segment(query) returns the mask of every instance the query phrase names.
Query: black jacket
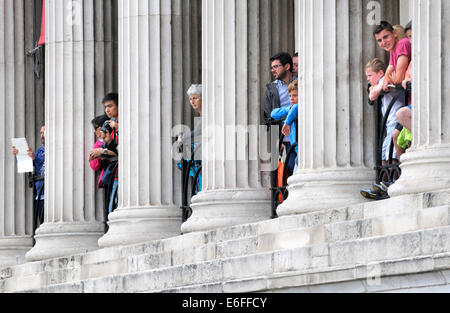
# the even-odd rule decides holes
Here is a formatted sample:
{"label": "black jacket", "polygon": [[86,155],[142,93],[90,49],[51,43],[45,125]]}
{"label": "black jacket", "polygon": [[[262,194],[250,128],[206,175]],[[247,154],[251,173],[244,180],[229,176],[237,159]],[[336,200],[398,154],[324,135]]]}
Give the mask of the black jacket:
{"label": "black jacket", "polygon": [[273,82],[269,84],[268,83],[266,92],[264,98],[262,114],[262,121],[266,121],[266,122],[270,121],[271,117],[271,114],[273,110],[280,107],[280,98],[277,86],[274,82]]}

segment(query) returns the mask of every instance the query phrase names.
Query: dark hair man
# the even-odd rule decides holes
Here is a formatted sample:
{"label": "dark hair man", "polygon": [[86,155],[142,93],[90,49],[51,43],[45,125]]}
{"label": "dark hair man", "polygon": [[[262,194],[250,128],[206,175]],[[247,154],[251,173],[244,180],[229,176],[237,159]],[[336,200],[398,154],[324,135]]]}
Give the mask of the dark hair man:
{"label": "dark hair man", "polygon": [[[109,126],[113,129],[111,136],[114,141],[118,143],[117,133],[119,125],[118,114],[118,103],[119,95],[116,93],[108,93],[104,98],[102,102],[104,106],[105,110],[105,114],[106,114],[109,120],[107,121]],[[103,155],[106,156],[110,154],[110,150],[109,152],[108,149],[99,148],[91,150],[89,157],[89,161],[94,159],[99,158]]]}
{"label": "dark hair man", "polygon": [[405,77],[412,55],[411,48],[411,41],[407,38],[399,40],[398,36],[391,24],[383,20],[376,28],[374,32],[374,36],[381,49],[390,52],[390,62],[385,74],[385,78],[383,87],[384,91],[389,91],[388,85],[398,85],[402,83]]}
{"label": "dark hair man", "polygon": [[[270,59],[271,63],[271,70],[275,81],[267,85],[267,89],[264,98],[263,108],[264,107],[263,119],[267,122],[271,121],[271,113],[276,109],[291,106],[291,101],[288,86],[298,78],[292,73],[293,67],[293,60],[289,53],[282,52],[277,54]],[[287,163],[291,174],[294,171],[296,155],[294,152]],[[283,143],[287,151],[289,151],[291,144],[288,137],[284,137]]]}
{"label": "dark hair man", "polygon": [[116,93],[110,93],[105,96],[105,97],[102,102],[104,106],[105,110],[105,113],[108,117],[112,123],[111,127],[115,129],[118,129],[118,115],[119,95]]}
{"label": "dark hair man", "polygon": [[282,52],[277,54],[270,59],[271,63],[271,71],[275,81],[267,85],[266,95],[265,93],[263,108],[264,106],[264,119],[270,119],[271,114],[274,109],[291,105],[288,89],[289,84],[298,79],[292,74],[293,66],[292,57],[287,53]]}

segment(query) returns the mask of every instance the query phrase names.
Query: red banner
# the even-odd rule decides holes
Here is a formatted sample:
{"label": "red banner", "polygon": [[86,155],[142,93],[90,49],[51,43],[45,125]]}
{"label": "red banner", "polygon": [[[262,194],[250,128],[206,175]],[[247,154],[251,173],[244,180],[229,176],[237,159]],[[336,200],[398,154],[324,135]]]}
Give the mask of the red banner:
{"label": "red banner", "polygon": [[45,45],[45,0],[43,0],[42,5],[42,14],[41,31],[41,35],[38,44],[38,46]]}

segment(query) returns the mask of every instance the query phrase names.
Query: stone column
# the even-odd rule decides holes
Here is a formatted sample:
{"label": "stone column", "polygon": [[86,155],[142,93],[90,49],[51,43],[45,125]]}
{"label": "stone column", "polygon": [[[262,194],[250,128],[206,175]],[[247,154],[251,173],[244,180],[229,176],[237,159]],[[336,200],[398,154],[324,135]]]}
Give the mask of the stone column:
{"label": "stone column", "polygon": [[[330,208],[343,206],[364,201],[358,190],[368,187],[375,181],[374,158],[375,127],[373,117],[373,109],[367,103],[367,82],[363,71],[365,64],[380,53],[372,34],[373,26],[368,24],[367,15],[370,8],[368,1],[342,0],[338,1],[318,0],[300,0],[297,13],[300,21],[300,70],[302,79],[299,86],[299,170],[289,180],[289,198],[278,209],[278,216],[300,214]],[[393,9],[390,13],[382,17],[388,19],[393,16]],[[382,3],[387,8],[392,4]]]}
{"label": "stone column", "polygon": [[[119,177],[119,208],[109,216],[109,232],[98,242],[101,247],[116,246],[143,242],[180,235],[181,210],[175,198],[181,196],[174,191],[180,188],[174,185],[174,162],[172,158],[172,127],[183,120],[183,112],[188,104],[184,101],[187,84],[181,75],[194,79],[197,75],[182,72],[190,60],[190,46],[183,34],[189,34],[183,26],[186,16],[190,16],[191,4],[195,5],[194,1],[178,0],[174,1],[158,0],[148,1],[119,1],[119,81],[120,103],[119,115],[120,125]],[[199,63],[195,61],[192,66]]]}
{"label": "stone column", "polygon": [[32,246],[31,229],[33,197],[32,190],[28,188],[25,174],[16,174],[16,162],[11,152],[11,138],[17,138],[28,137],[29,145],[34,147],[34,136],[29,137],[29,132],[34,132],[34,125],[26,125],[26,119],[27,107],[25,99],[25,4],[23,0],[1,0],[0,5],[0,268],[23,262],[25,254]]}
{"label": "stone column", "polygon": [[448,27],[450,8],[450,2],[440,0],[432,1],[414,0],[413,36],[413,121],[413,145],[401,159],[402,176],[389,190],[390,196],[398,196],[404,194],[420,193],[450,188],[450,112],[449,107],[450,91],[447,87],[450,82],[449,72],[450,68],[450,31]]}
{"label": "stone column", "polygon": [[253,25],[260,25],[260,10],[262,9],[260,1],[227,0],[211,1],[205,0],[203,4],[203,80],[204,89],[203,100],[203,191],[192,200],[193,213],[189,220],[182,225],[182,232],[187,233],[264,220],[270,218],[270,190],[262,188],[258,156],[259,139],[260,91],[260,68],[269,63],[259,58],[261,34],[261,30]]}
{"label": "stone column", "polygon": [[[93,46],[95,53],[95,63],[90,62],[89,67],[89,71],[94,71],[95,79],[95,88],[90,88],[88,98],[95,100],[91,119],[87,118],[85,122],[89,122],[94,116],[98,116],[104,114],[104,107],[102,100],[107,93],[118,92],[118,0],[108,0],[94,1],[94,20],[95,24],[94,29],[94,39]],[[105,221],[106,217],[103,209],[105,194],[103,189],[97,190],[99,176],[99,172],[94,179],[89,179],[87,188],[96,190],[95,195],[95,200],[96,214],[98,220]]]}
{"label": "stone column", "polygon": [[[173,9],[175,14],[172,15],[172,42],[173,46],[172,53],[172,62],[176,65],[172,67],[173,75],[173,86],[172,90],[173,108],[173,125],[185,125],[191,129],[194,129],[196,114],[193,110],[189,102],[189,97],[186,92],[192,84],[202,84],[202,50],[201,35],[202,31],[201,26],[201,0],[184,0],[179,2],[173,2]],[[173,170],[173,192],[174,202],[181,207],[182,189],[182,175],[179,169]],[[175,13],[180,12],[181,14]],[[174,166],[176,167],[175,161]]]}
{"label": "stone column", "polygon": [[98,85],[98,75],[105,75],[102,69],[104,64],[95,57],[96,53],[95,37],[96,25],[95,16],[99,16],[98,11],[103,7],[96,5],[97,1],[89,0],[72,1],[68,0],[46,0],[46,108],[45,112],[46,124],[46,159],[45,222],[36,232],[36,245],[27,255],[28,262],[84,252],[98,248],[97,242],[104,232],[104,217],[98,211],[102,212],[102,207],[96,208],[95,202],[96,186],[93,172],[90,168],[87,159],[88,153],[95,142],[90,122],[96,113],[96,93],[104,94],[104,84]]}
{"label": "stone column", "polygon": [[413,13],[413,4],[414,0],[399,0],[400,4],[400,23],[402,26],[406,26],[406,24],[410,21],[411,21]]}

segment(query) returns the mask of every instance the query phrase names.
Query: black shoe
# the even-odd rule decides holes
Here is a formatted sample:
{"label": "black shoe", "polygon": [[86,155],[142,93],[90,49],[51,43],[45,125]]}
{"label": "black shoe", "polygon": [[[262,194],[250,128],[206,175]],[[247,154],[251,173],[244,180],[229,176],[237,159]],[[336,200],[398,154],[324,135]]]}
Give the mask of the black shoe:
{"label": "black shoe", "polygon": [[384,200],[389,198],[389,196],[387,195],[382,195],[378,192],[374,190],[361,190],[360,192],[363,197],[370,200]]}
{"label": "black shoe", "polygon": [[374,184],[373,187],[376,192],[380,195],[383,196],[387,196],[388,194],[388,188],[386,188],[381,184]]}
{"label": "black shoe", "polygon": [[367,199],[373,200],[377,200],[378,194],[379,193],[374,190],[361,190],[360,192],[363,197]]}

